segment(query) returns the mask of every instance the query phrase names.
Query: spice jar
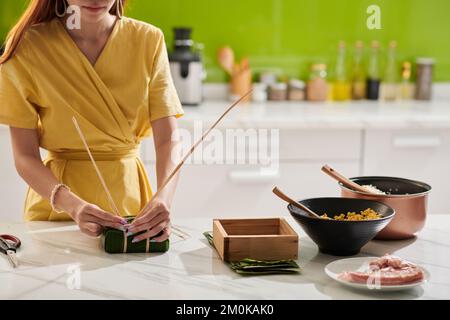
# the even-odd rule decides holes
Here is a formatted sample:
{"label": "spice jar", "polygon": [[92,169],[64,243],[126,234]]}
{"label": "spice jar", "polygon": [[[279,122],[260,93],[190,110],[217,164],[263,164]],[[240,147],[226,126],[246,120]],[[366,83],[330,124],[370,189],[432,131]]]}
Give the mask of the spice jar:
{"label": "spice jar", "polygon": [[264,83],[254,83],[253,86],[252,99],[255,103],[256,102],[262,103],[267,101],[268,97],[268,86]]}
{"label": "spice jar", "polygon": [[307,99],[310,101],[326,101],[328,95],[327,72],[327,68],[326,64],[313,64],[311,68],[311,72],[307,86]]}
{"label": "spice jar", "polygon": [[286,83],[278,82],[280,83],[276,83],[269,86],[269,92],[268,97],[269,95],[269,100],[274,101],[283,101],[287,99],[287,89],[288,87]]}
{"label": "spice jar", "polygon": [[305,84],[302,80],[293,79],[289,81],[288,98],[288,100],[293,101],[301,101],[305,100]]}
{"label": "spice jar", "polygon": [[416,60],[417,68],[416,86],[415,97],[418,100],[431,100],[432,94],[433,71],[434,67],[434,59],[430,58],[419,58]]}
{"label": "spice jar", "polygon": [[278,79],[278,77],[277,73],[269,71],[264,71],[266,72],[262,72],[259,77],[259,82],[263,83],[267,85],[271,85],[277,83]]}

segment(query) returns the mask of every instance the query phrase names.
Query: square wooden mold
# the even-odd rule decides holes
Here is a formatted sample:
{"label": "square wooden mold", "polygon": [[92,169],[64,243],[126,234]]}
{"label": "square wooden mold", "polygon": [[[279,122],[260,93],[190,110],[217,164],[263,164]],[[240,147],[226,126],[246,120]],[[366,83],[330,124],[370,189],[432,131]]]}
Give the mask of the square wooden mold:
{"label": "square wooden mold", "polygon": [[213,222],[213,239],[215,247],[223,261],[238,261],[247,258],[258,260],[289,260],[298,258],[298,247],[299,239],[297,234],[287,222],[284,218],[259,218],[255,219],[215,219]]}

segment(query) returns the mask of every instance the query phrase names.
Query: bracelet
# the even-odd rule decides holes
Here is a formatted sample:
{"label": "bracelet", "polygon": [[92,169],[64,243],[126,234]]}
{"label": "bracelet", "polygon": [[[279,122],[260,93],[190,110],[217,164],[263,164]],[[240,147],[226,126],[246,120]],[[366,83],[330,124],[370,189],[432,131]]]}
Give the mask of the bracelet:
{"label": "bracelet", "polygon": [[70,191],[70,189],[67,185],[63,184],[57,184],[53,189],[51,194],[50,201],[51,206],[53,210],[54,211],[59,214],[64,212],[64,210],[58,210],[55,205],[55,203],[54,203],[57,192],[62,188],[64,188]]}

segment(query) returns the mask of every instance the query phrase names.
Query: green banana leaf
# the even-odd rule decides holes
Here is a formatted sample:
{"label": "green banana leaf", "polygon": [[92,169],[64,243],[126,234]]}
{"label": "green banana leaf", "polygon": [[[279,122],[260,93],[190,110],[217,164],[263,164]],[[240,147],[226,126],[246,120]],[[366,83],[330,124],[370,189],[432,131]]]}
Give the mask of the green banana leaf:
{"label": "green banana leaf", "polygon": [[[235,272],[239,274],[246,275],[258,275],[281,274],[298,274],[301,270],[298,264],[293,260],[264,261],[261,261],[247,258],[239,261],[230,262],[229,265],[231,269]],[[211,246],[214,247],[213,238],[212,232],[208,231],[203,233],[203,234]]]}

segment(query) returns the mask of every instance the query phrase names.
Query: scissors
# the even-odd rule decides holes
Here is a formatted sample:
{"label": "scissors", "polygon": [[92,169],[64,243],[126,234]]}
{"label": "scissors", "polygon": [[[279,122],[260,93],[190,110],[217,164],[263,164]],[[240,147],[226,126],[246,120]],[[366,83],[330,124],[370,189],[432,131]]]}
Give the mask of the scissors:
{"label": "scissors", "polygon": [[18,267],[19,264],[17,259],[16,254],[17,249],[21,246],[21,241],[17,237],[10,235],[0,235],[0,252],[1,252],[7,255],[7,256],[14,268]]}

